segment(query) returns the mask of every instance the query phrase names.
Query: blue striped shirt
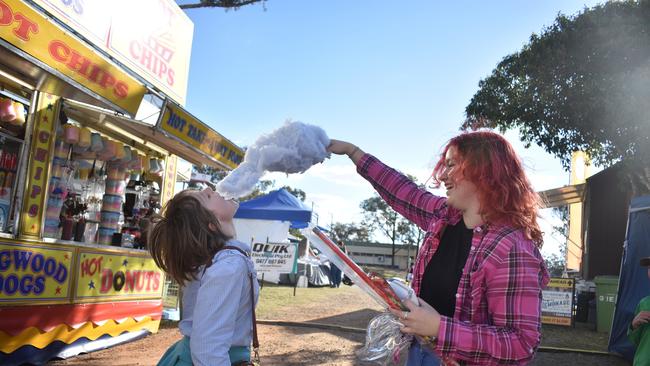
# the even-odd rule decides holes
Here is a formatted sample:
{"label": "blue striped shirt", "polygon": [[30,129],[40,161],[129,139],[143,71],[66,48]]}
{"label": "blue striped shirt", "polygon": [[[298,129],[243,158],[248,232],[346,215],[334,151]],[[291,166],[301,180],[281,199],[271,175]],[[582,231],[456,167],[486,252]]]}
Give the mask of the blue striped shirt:
{"label": "blue striped shirt", "polygon": [[[253,262],[235,250],[221,250],[214,256],[212,265],[203,273],[203,267],[199,271],[199,279],[187,283],[183,289],[182,319],[179,325],[181,333],[190,338],[190,347],[193,364],[197,366],[231,366],[228,350],[234,346],[250,346],[252,338],[252,315],[249,273],[253,273],[256,302],[259,292],[259,288]],[[234,240],[230,240],[227,245],[237,247],[250,253],[250,245]]]}

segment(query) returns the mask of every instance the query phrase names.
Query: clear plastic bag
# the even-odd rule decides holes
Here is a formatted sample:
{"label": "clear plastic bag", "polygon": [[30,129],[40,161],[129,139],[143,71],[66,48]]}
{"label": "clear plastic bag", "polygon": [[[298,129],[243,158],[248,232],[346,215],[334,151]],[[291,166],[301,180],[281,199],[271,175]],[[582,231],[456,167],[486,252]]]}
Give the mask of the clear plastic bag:
{"label": "clear plastic bag", "polygon": [[401,353],[408,348],[413,340],[412,336],[401,333],[400,328],[401,324],[397,318],[391,313],[382,313],[371,320],[368,325],[367,329],[365,346],[357,351],[357,357],[362,361],[376,364],[384,366],[394,364],[399,364]]}

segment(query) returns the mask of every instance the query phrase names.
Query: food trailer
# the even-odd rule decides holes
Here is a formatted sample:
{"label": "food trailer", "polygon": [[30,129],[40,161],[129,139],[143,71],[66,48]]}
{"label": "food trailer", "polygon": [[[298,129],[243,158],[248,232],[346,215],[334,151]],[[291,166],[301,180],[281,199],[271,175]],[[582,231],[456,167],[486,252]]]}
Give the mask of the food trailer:
{"label": "food trailer", "polygon": [[[94,2],[0,0],[0,365],[39,364],[56,357],[65,358],[132,340],[157,332],[161,317],[165,277],[146,251],[146,238],[151,218],[175,193],[178,165],[184,162],[230,170],[242,161],[244,151],[184,109],[193,24],[172,0],[157,0]],[[154,20],[134,30],[129,25],[145,12]]]}

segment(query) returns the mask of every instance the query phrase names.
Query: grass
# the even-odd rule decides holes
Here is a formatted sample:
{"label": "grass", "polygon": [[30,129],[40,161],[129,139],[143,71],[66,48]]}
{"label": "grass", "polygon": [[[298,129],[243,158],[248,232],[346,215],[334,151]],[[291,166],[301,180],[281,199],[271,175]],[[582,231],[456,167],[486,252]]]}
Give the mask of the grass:
{"label": "grass", "polygon": [[[332,289],[328,287],[316,288],[297,288],[295,298],[293,294],[294,288],[265,283],[260,293],[260,297],[256,311],[258,319],[275,320],[300,321],[300,317],[311,312],[316,312],[324,307],[339,306],[344,307],[348,298],[361,296],[359,290],[348,286],[342,286],[338,289]],[[550,325],[542,325],[542,346],[601,351],[607,351],[608,334],[595,332],[591,324],[577,323],[575,327],[565,327]],[[403,274],[397,271],[379,267],[368,270],[376,272],[382,271],[381,275],[389,277],[394,275],[399,278]],[[177,322],[161,321],[161,328],[172,328],[177,326]],[[355,312],[359,311],[361,307],[357,304],[347,304],[355,308],[348,309],[351,317]],[[362,327],[366,326],[355,322],[351,322]],[[364,319],[359,319],[362,324]]]}
{"label": "grass", "polygon": [[295,298],[293,295],[293,287],[280,286],[266,283],[260,293],[260,297],[256,311],[258,319],[278,319],[280,316],[287,317],[287,310],[294,308],[299,308],[316,304],[330,302],[335,290],[338,295],[342,292],[347,292],[352,289],[347,286],[342,286],[338,289],[332,289],[328,287],[318,288],[297,288]]}
{"label": "grass", "polygon": [[363,268],[367,273],[372,272],[376,273],[387,279],[394,277],[405,279],[406,275],[406,271],[404,271],[394,268],[379,267],[367,266],[363,266]]}

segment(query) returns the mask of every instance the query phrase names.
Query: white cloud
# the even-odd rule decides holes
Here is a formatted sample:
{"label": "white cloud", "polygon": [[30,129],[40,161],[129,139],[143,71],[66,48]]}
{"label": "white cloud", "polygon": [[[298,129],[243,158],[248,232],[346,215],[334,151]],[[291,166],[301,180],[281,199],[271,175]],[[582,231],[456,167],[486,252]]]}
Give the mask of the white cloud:
{"label": "white cloud", "polygon": [[319,225],[327,227],[333,222],[342,222],[346,223],[351,222],[360,222],[362,215],[359,206],[360,201],[347,199],[344,195],[336,194],[309,193],[306,202],[309,206],[313,201],[314,207],[314,211],[319,215]]}

